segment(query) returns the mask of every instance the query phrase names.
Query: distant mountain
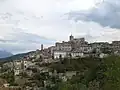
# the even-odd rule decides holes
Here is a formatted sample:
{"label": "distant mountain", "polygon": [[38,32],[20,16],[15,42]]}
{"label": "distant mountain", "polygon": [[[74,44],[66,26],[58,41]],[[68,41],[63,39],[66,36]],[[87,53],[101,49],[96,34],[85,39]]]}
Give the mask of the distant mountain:
{"label": "distant mountain", "polygon": [[12,56],[13,54],[4,50],[0,50],[0,58],[4,58]]}
{"label": "distant mountain", "polygon": [[34,53],[36,51],[32,51],[30,52],[24,53],[13,55],[9,57],[4,58],[0,58],[0,61],[9,61],[14,60],[18,60],[24,57],[25,56],[31,54],[29,53]]}

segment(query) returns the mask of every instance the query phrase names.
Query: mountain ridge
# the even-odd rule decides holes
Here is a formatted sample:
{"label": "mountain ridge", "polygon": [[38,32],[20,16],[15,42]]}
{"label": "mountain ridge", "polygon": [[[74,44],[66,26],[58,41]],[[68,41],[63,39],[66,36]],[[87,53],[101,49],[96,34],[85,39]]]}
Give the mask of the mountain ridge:
{"label": "mountain ridge", "polygon": [[0,58],[6,58],[12,56],[14,55],[12,53],[5,50],[0,50]]}

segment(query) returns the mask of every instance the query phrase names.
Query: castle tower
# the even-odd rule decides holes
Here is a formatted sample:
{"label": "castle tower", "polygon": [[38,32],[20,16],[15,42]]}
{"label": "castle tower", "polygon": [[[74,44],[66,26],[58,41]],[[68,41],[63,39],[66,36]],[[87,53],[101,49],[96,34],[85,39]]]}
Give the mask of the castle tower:
{"label": "castle tower", "polygon": [[69,38],[70,41],[74,40],[74,35],[73,37],[71,33],[71,36]]}

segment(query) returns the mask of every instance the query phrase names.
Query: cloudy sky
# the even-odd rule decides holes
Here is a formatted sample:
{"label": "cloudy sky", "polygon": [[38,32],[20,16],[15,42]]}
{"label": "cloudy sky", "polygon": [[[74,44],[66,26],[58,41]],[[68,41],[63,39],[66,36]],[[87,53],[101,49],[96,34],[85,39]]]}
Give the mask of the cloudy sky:
{"label": "cloudy sky", "polygon": [[72,33],[75,37],[85,37],[89,42],[98,41],[107,41],[111,42],[113,40],[120,40],[120,29],[119,31],[120,25],[120,0],[0,0],[0,49],[2,49],[6,50],[15,54],[17,53],[26,52],[31,50],[35,50],[40,48],[40,44],[44,44],[45,46],[46,47],[52,45],[57,41],[68,40],[68,36]]}

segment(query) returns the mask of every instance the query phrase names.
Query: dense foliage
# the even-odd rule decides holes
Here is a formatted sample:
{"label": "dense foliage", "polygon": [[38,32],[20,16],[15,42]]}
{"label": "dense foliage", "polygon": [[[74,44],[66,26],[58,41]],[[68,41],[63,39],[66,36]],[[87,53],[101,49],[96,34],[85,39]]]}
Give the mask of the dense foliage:
{"label": "dense foliage", "polygon": [[[60,63],[61,62],[53,64],[50,66],[52,69],[56,69],[58,72],[75,71],[79,72],[78,74],[78,75],[72,77],[72,79],[67,81],[66,83],[62,82],[56,84],[56,86],[51,89],[47,89],[50,90],[120,90],[120,57],[118,56],[110,56],[102,59],[98,58],[80,58],[75,59],[67,58],[65,59]],[[84,71],[84,75],[80,74],[79,73],[83,73]]]}
{"label": "dense foliage", "polygon": [[[47,89],[48,90],[120,90],[120,57],[118,56],[113,56],[111,55],[105,58],[85,57],[87,58],[71,58],[73,57],[65,58],[63,59],[61,56],[60,61],[60,62],[45,64],[42,66],[47,66],[45,67],[49,68],[49,72],[48,71],[47,73],[43,72],[43,73],[38,72],[36,68],[33,68],[32,70],[34,74],[31,77],[29,81],[30,82],[26,82],[25,85],[33,87],[35,85],[39,86],[37,87],[46,87],[45,90]],[[15,85],[14,80],[14,72],[6,67],[6,68],[0,70],[3,72],[5,71],[5,73],[1,74],[0,77],[7,80],[8,83],[10,83],[10,85]],[[53,72],[53,74],[55,70],[57,74],[60,73],[64,73],[72,71],[76,71],[77,74],[71,77],[73,78],[69,79],[65,82],[58,78],[58,76],[51,75],[50,77],[49,73],[50,72]],[[48,81],[46,82],[50,85],[46,86],[45,86],[44,81]],[[23,77],[27,77],[26,73],[23,73],[22,75]],[[105,49],[104,50],[105,52]]]}

